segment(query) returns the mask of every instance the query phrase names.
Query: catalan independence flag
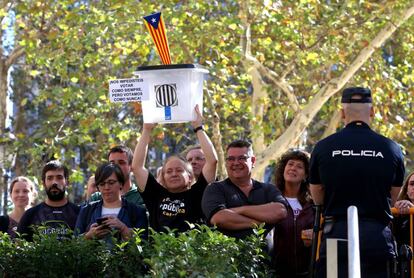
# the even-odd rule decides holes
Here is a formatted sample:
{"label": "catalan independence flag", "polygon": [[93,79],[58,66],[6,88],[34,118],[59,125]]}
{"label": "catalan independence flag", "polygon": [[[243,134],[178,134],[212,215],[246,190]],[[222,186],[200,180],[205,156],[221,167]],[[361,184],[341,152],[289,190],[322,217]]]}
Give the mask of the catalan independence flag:
{"label": "catalan independence flag", "polygon": [[144,17],[146,25],[157,48],[157,50],[161,58],[163,64],[171,64],[171,60],[169,47],[167,37],[166,35],[164,21],[163,23],[161,12],[159,12]]}

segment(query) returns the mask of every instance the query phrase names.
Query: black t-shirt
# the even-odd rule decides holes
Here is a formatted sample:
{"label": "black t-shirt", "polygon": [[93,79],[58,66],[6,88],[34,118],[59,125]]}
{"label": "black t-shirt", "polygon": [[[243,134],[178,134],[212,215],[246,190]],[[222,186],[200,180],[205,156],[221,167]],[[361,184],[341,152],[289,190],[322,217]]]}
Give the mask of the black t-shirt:
{"label": "black t-shirt", "polygon": [[391,140],[372,131],[366,123],[357,121],[350,123],[342,130],[318,142],[312,153],[310,164],[310,184],[323,184],[325,190],[324,205],[325,215],[345,219],[347,208],[352,205],[357,206],[359,217],[373,218],[388,223],[392,217],[390,210],[390,191],[392,186],[400,187],[403,183],[404,173],[403,155],[399,146]]}
{"label": "black t-shirt", "polygon": [[0,216],[0,231],[6,233],[8,233],[11,238],[15,238],[17,235],[16,236],[17,227],[18,223],[13,219],[7,215],[3,215],[5,216]]}
{"label": "black t-shirt", "polygon": [[43,202],[40,204],[27,210],[22,217],[19,223],[17,231],[21,234],[28,240],[32,240],[34,232],[38,226],[43,226],[46,228],[41,232],[44,234],[57,234],[58,238],[63,238],[69,235],[74,230],[77,218],[80,208],[76,205],[69,202],[61,207],[52,207]]}
{"label": "black t-shirt", "polygon": [[5,233],[7,232],[9,227],[10,219],[8,215],[4,215],[0,216],[0,231]]}
{"label": "black t-shirt", "polygon": [[[212,216],[220,210],[250,205],[260,205],[273,202],[279,202],[287,206],[286,202],[281,193],[273,184],[262,183],[253,179],[253,187],[248,197],[228,178],[224,180],[210,184],[205,191],[202,201],[202,208],[209,222]],[[218,229],[226,235],[238,238],[244,238],[253,233],[253,229],[233,230]],[[266,229],[270,230],[274,225],[266,225]]]}
{"label": "black t-shirt", "polygon": [[204,222],[204,216],[201,209],[201,201],[203,193],[207,185],[207,181],[201,173],[197,181],[189,190],[178,193],[172,193],[157,182],[153,175],[149,173],[145,191],[141,193],[149,213],[149,221],[152,228],[157,231],[162,231],[164,227],[168,227],[171,229],[177,229],[180,233],[191,228],[186,222],[202,224]]}

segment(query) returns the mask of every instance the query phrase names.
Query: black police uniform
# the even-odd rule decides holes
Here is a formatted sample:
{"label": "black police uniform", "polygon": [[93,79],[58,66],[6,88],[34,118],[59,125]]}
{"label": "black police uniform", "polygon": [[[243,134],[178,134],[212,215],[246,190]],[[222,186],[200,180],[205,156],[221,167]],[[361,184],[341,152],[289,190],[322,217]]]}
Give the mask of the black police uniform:
{"label": "black police uniform", "polygon": [[[324,216],[334,218],[334,225],[330,231],[325,230],[322,243],[319,266],[320,271],[318,276],[324,277],[325,267],[326,247],[324,238],[347,238],[346,213],[349,206],[353,205],[357,207],[359,219],[361,269],[362,277],[382,277],[387,269],[387,261],[395,257],[395,250],[392,235],[388,225],[392,217],[390,210],[390,194],[391,186],[402,186],[404,174],[403,156],[400,147],[393,141],[372,131],[366,123],[359,121],[349,123],[343,130],[318,142],[312,153],[310,164],[310,184],[323,184],[325,190],[324,205]],[[346,272],[346,267],[341,268],[345,271],[340,272],[339,276],[347,277]],[[346,261],[341,263],[346,266]],[[341,257],[346,259],[346,255]]]}

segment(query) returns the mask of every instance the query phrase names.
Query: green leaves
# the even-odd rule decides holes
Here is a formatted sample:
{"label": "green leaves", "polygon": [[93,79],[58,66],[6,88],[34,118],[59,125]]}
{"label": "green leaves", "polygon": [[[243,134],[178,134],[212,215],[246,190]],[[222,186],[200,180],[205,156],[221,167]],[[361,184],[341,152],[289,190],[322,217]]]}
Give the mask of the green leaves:
{"label": "green leaves", "polygon": [[35,237],[33,242],[27,242],[19,238],[14,242],[5,234],[0,233],[0,276],[17,277],[158,277],[269,277],[269,271],[264,261],[265,256],[263,246],[263,230],[259,229],[254,236],[244,240],[238,240],[226,236],[206,226],[199,226],[195,229],[177,235],[172,231],[165,233],[151,233],[149,242],[143,241],[140,236],[143,230],[135,231],[133,236],[128,242],[119,242],[109,251],[103,241],[86,240],[82,237],[65,239],[60,241],[55,237],[41,234]]}
{"label": "green leaves", "polygon": [[253,273],[259,277],[268,277],[269,274],[263,260],[264,256],[262,246],[263,242],[261,237],[253,236],[243,241],[228,237],[220,233],[205,226],[198,226],[197,228],[181,234],[177,235],[170,231],[169,233],[153,233],[151,237],[153,241],[153,249],[145,261],[149,264],[151,274],[156,277],[250,277]]}
{"label": "green leaves", "polygon": [[[35,174],[43,153],[59,153],[65,161],[72,162],[76,155],[75,147],[81,153],[82,171],[88,171],[104,160],[109,144],[124,143],[133,148],[136,135],[142,124],[142,112],[130,104],[114,104],[107,101],[108,79],[130,77],[137,66],[160,63],[152,41],[142,21],[142,16],[161,10],[165,21],[172,58],[175,63],[199,63],[208,68],[210,73],[205,87],[213,102],[206,102],[204,113],[206,125],[212,126],[214,111],[220,116],[220,128],[224,145],[236,138],[264,138],[264,145],[268,145],[282,135],[298,113],[285,91],[260,73],[261,90],[253,91],[251,65],[244,57],[243,38],[246,38],[247,21],[250,29],[250,54],[264,67],[275,73],[276,78],[281,77],[299,104],[299,108],[304,108],[318,91],[326,84],[343,73],[356,56],[372,39],[378,31],[411,2],[392,0],[379,4],[375,1],[331,1],[327,4],[322,1],[187,1],[183,4],[175,1],[140,1],[96,1],[92,3],[68,1],[18,1],[16,8],[16,44],[24,47],[26,55],[22,71],[28,74],[24,83],[32,96],[23,96],[19,113],[30,112],[24,130],[16,130],[16,134],[26,134],[24,141],[16,142],[14,148],[25,161],[28,174]],[[365,85],[371,87],[377,103],[381,103],[373,126],[413,150],[413,129],[412,96],[414,52],[413,18],[383,46],[371,58],[353,77],[349,85]],[[182,125],[165,125],[162,130],[162,137],[154,145],[158,151],[182,151],[184,145],[193,143],[195,137],[187,135],[187,129]],[[307,130],[309,147],[319,139],[337,107],[337,102],[333,100],[322,109]],[[257,109],[252,109],[252,97],[260,94],[263,115],[257,115]],[[385,54],[393,58],[392,63],[385,60]],[[160,166],[159,160],[153,166]]]}

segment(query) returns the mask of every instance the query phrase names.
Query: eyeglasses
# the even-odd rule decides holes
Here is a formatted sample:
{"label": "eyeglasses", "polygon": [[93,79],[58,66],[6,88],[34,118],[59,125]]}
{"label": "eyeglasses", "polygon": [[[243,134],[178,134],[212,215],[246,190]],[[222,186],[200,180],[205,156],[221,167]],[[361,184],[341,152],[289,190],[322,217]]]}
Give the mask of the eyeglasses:
{"label": "eyeglasses", "polygon": [[115,184],[119,182],[120,181],[114,180],[109,180],[105,182],[101,182],[98,184],[97,185],[98,188],[104,188],[106,184],[109,188],[112,188]]}
{"label": "eyeglasses", "polygon": [[249,157],[250,159],[250,156],[248,156],[242,155],[244,156],[233,157],[235,156],[230,156],[225,158],[226,162],[236,162],[234,161],[241,162],[246,162]]}

